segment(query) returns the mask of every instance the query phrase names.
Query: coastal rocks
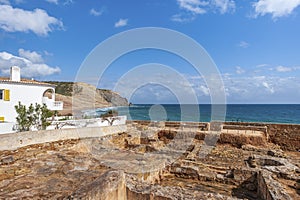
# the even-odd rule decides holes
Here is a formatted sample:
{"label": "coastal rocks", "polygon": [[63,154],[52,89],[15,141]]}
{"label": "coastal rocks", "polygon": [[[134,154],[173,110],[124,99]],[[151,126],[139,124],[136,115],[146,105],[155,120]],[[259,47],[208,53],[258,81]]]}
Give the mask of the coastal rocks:
{"label": "coastal rocks", "polygon": [[128,106],[129,104],[126,98],[121,97],[119,94],[110,90],[105,90],[99,89],[92,85],[85,83],[72,83],[56,82],[52,83],[57,85],[56,91],[56,95],[55,99],[59,101],[64,101],[64,110],[59,112],[60,114],[65,115],[72,114],[79,115],[80,111],[87,109],[99,108],[115,106]]}
{"label": "coastal rocks", "polygon": [[117,93],[110,90],[98,89],[97,88],[97,93],[101,95],[107,102],[111,103],[112,106],[128,106],[129,104],[126,98],[122,97]]}

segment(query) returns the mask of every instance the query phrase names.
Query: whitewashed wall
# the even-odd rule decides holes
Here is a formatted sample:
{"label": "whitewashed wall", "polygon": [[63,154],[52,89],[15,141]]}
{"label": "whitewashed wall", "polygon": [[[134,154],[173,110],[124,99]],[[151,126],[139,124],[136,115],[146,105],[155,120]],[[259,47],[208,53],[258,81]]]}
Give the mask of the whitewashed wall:
{"label": "whitewashed wall", "polygon": [[[51,125],[48,128],[47,126],[47,130],[52,130],[58,128],[56,127],[63,129],[75,128],[92,127],[102,127],[111,126],[107,120],[104,120],[100,118],[92,118],[94,119],[89,119],[73,120],[55,121],[53,121]],[[124,125],[126,124],[127,116],[118,116],[113,118],[117,118],[118,119],[114,120],[112,126]],[[110,118],[109,118],[110,120],[112,119]]]}
{"label": "whitewashed wall", "polygon": [[8,101],[0,100],[0,116],[4,116],[5,117],[5,121],[10,122],[15,122],[16,120],[17,113],[15,111],[15,105],[17,105],[19,101],[24,105],[28,107],[31,103],[33,104],[37,103],[42,104],[43,94],[47,89],[55,89],[54,87],[41,85],[29,85],[14,83],[16,84],[8,83],[0,83],[0,89],[6,89],[10,90],[10,101]]}
{"label": "whitewashed wall", "polygon": [[12,122],[10,123],[1,123],[0,121],[0,134],[11,133],[17,132],[13,130],[13,126],[16,124]]}

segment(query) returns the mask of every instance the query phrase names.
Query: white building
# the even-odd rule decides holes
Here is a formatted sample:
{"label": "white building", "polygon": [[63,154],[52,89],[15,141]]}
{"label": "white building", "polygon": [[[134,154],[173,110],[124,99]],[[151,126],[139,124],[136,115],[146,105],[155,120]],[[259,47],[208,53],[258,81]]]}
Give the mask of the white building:
{"label": "white building", "polygon": [[32,80],[21,79],[19,67],[13,66],[15,67],[11,67],[11,71],[10,78],[0,78],[0,133],[13,132],[13,126],[15,125],[16,121],[17,114],[15,110],[15,106],[19,101],[23,105],[29,106],[36,103],[41,104],[46,104],[49,110],[63,110],[63,102],[59,102],[55,101],[55,85],[45,83]]}

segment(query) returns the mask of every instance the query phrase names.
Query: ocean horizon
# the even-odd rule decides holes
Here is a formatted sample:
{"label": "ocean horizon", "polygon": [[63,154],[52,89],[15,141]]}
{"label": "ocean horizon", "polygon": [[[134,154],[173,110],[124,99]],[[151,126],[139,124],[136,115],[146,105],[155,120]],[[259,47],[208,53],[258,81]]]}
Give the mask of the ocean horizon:
{"label": "ocean horizon", "polygon": [[[141,120],[164,121],[185,121],[208,122],[212,120],[211,112],[212,104],[199,104],[195,105],[191,104],[186,104],[182,105],[178,104],[163,104],[159,105],[151,104],[134,104],[128,107],[124,106],[120,107],[100,108],[91,112],[98,116],[110,109],[115,109],[119,111],[119,115],[126,115],[129,120]],[[226,110],[225,121],[232,122],[249,122],[272,123],[297,124],[300,124],[300,104],[226,104]],[[182,114],[182,109],[184,111]],[[199,112],[196,110],[199,109]]]}

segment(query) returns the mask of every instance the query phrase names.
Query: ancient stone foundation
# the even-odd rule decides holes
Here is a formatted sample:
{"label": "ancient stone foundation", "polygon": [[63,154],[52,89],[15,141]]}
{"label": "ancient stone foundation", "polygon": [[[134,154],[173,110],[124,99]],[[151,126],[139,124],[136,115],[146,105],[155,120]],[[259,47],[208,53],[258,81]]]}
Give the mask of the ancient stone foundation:
{"label": "ancient stone foundation", "polygon": [[[124,127],[118,131],[114,128],[98,129],[78,129],[76,133],[83,137],[74,137],[75,131],[59,132],[60,136],[53,132],[40,132],[37,138],[32,137],[37,133],[26,133],[2,136],[5,145],[0,153],[0,196],[4,199],[92,199],[115,200],[134,200],[213,199],[264,199],[269,200],[300,199],[300,158],[298,150],[299,146],[299,125],[278,125],[250,123],[230,123],[222,124],[192,123],[131,121]],[[9,143],[9,137],[18,136]],[[21,138],[24,143],[20,146],[19,142]],[[279,141],[276,137],[283,138]]]}

